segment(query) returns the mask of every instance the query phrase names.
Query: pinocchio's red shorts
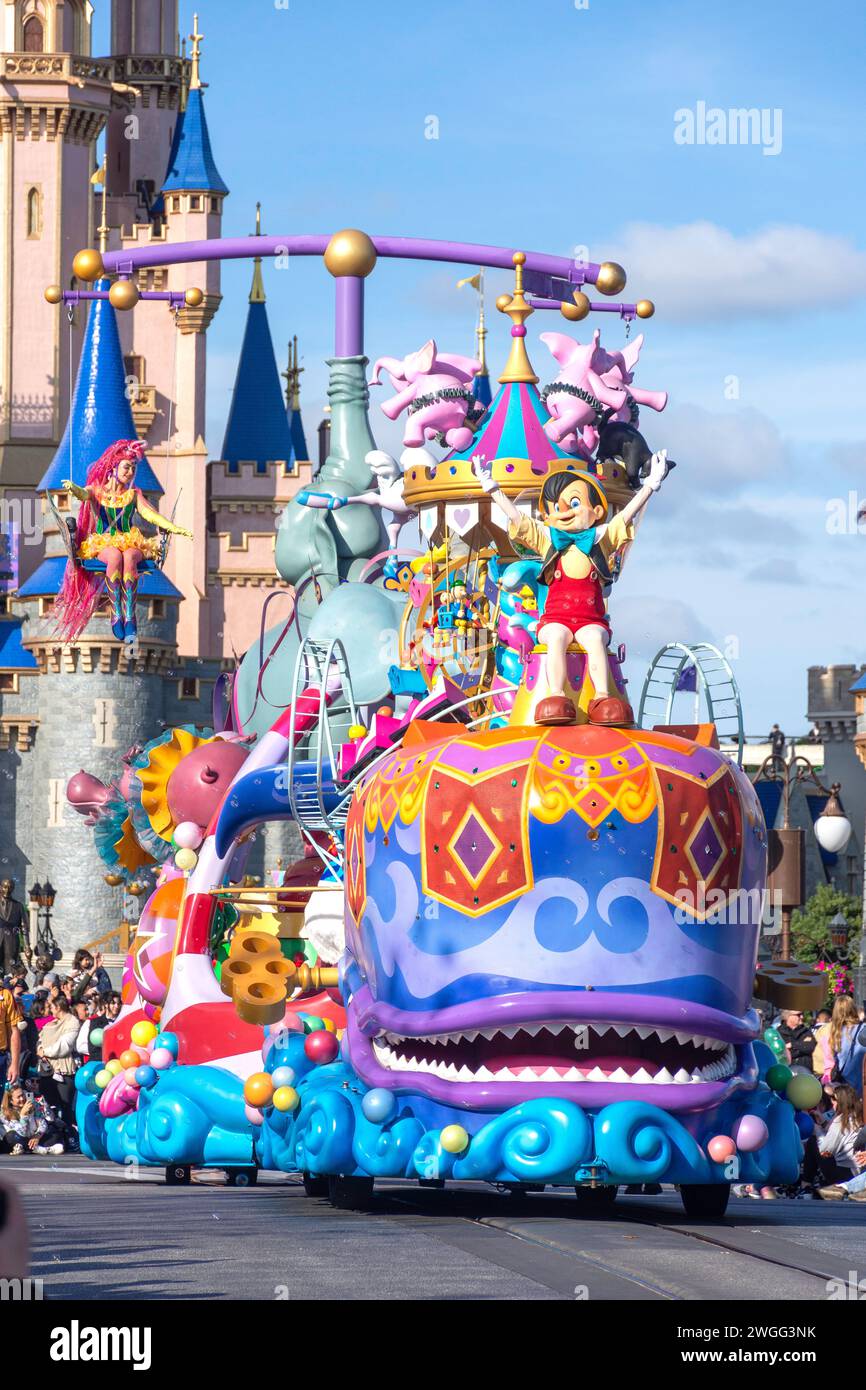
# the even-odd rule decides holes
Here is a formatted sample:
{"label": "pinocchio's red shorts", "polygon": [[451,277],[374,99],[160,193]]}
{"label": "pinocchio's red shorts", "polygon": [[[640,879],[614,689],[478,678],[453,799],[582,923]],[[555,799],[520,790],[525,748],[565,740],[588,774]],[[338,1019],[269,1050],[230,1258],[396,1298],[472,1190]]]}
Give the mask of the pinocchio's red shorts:
{"label": "pinocchio's red shorts", "polygon": [[581,627],[591,624],[602,626],[610,635],[610,625],[607,618],[602,590],[597,571],[593,569],[588,576],[580,579],[571,578],[565,575],[559,561],[549,588],[544,610],[538,625],[539,640],[544,640],[543,633],[544,626],[549,623],[561,624],[569,629],[574,637]]}

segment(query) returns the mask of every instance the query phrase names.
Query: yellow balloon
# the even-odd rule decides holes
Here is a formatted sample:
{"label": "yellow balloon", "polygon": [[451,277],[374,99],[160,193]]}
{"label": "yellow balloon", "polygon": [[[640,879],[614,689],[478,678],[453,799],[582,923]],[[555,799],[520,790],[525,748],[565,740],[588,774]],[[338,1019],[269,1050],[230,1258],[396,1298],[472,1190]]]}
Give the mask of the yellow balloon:
{"label": "yellow balloon", "polygon": [[299,1094],[295,1088],[288,1086],[283,1086],[276,1089],[273,1094],[272,1103],[275,1109],[281,1112],[288,1112],[296,1109],[300,1100]]}
{"label": "yellow balloon", "polygon": [[131,1029],[131,1040],[136,1046],[145,1047],[157,1036],[158,1030],[156,1026],[150,1020],[139,1020]]}
{"label": "yellow balloon", "polygon": [[177,867],[184,871],[191,870],[197,865],[197,855],[192,849],[186,848],[182,848],[175,854],[175,863]]}
{"label": "yellow balloon", "polygon": [[119,1074],[123,1069],[123,1068],[118,1058],[111,1058],[105,1065],[104,1069],[110,1072],[112,1076]]}
{"label": "yellow balloon", "polygon": [[330,1019],[324,1018],[322,1020],[325,1030],[335,1033],[337,1032],[336,1024]]}
{"label": "yellow balloon", "polygon": [[101,1089],[105,1089],[112,1079],[113,1075],[106,1067],[96,1072],[94,1078],[95,1084]]}
{"label": "yellow balloon", "polygon": [[440,1136],[441,1147],[447,1152],[457,1154],[461,1153],[469,1146],[469,1135],[465,1128],[457,1124],[452,1124],[442,1129]]}

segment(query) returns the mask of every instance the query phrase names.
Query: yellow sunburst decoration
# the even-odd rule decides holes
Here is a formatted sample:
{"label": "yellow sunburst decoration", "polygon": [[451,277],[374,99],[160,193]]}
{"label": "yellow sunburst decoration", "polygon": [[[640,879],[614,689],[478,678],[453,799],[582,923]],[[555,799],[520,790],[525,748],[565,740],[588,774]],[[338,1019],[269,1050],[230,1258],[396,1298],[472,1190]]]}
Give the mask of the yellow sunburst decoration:
{"label": "yellow sunburst decoration", "polygon": [[113,848],[121,865],[127,870],[134,873],[141,867],[155,863],[153,857],[142,848],[135,836],[131,819],[128,815],[122,823],[122,833],[120,838],[114,843]]}
{"label": "yellow sunburst decoration", "polygon": [[137,770],[137,776],[142,788],[141,804],[155,833],[169,843],[176,828],[168,803],[168,782],[173,772],[181,761],[203,744],[215,742],[215,738],[201,738],[180,727],[172,729],[172,737],[157,746],[150,752],[146,766]]}

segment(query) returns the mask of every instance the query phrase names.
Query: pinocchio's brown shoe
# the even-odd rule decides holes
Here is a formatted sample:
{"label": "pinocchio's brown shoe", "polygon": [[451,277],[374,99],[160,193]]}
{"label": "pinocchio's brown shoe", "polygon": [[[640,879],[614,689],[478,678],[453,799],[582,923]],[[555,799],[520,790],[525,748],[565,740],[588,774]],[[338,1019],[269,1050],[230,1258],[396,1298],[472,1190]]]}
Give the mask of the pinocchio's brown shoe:
{"label": "pinocchio's brown shoe", "polygon": [[549,696],[539,702],[535,710],[534,718],[536,724],[552,726],[563,725],[570,725],[576,723],[576,711],[573,702],[565,696]]}
{"label": "pinocchio's brown shoe", "polygon": [[594,699],[588,706],[587,712],[589,723],[611,727],[629,727],[634,725],[634,716],[633,711],[628,701],[619,696],[608,695]]}

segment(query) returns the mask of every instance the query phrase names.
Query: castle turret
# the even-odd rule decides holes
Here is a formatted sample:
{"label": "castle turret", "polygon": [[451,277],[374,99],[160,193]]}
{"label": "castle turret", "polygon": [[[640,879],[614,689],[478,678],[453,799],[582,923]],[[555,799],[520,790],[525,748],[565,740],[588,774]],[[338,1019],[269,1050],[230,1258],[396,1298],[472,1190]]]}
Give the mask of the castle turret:
{"label": "castle turret", "polygon": [[293,463],[310,462],[300,407],[300,376],[305,369],[299,366],[298,341],[296,334],[289,346],[287,370],[281,374],[286,382],[286,407],[290,430]]}

